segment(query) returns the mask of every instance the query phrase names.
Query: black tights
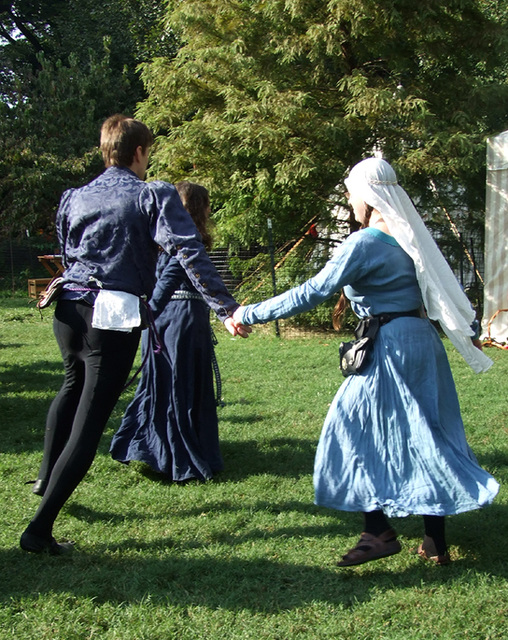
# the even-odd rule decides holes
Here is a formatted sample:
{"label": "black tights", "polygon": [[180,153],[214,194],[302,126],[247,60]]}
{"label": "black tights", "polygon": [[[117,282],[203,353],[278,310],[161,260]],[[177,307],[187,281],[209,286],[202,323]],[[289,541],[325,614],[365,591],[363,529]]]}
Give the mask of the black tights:
{"label": "black tights", "polygon": [[[439,555],[444,555],[448,552],[445,538],[445,520],[444,516],[439,516],[423,515],[425,535],[432,539]],[[365,532],[378,536],[390,528],[390,523],[381,509],[369,512],[364,512],[364,519],[365,523],[364,528]]]}
{"label": "black tights", "polygon": [[53,524],[61,508],[90,468],[96,453],[102,433],[127,380],[139,344],[140,330],[135,330],[129,333],[95,329],[91,325],[93,309],[85,303],[73,301],[60,301],[56,308],[53,329],[64,360],[65,376],[63,384],[48,412],[45,435],[44,452],[39,477],[47,486],[39,507],[27,530],[32,534],[47,538],[51,537]]}

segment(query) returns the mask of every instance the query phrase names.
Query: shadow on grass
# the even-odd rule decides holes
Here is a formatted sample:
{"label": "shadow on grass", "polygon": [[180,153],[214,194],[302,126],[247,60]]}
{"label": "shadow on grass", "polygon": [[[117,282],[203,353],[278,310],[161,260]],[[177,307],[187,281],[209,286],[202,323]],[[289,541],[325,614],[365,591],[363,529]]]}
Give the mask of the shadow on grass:
{"label": "shadow on grass", "polygon": [[61,363],[57,363],[51,360],[39,360],[28,365],[12,364],[3,365],[2,378],[2,385],[1,396],[11,390],[18,394],[40,392],[57,392],[61,384],[63,377],[63,367]]}
{"label": "shadow on grass", "polygon": [[[137,522],[153,519],[154,515],[132,510],[122,513],[96,510],[88,506],[73,502],[64,505],[64,512],[79,520],[87,522],[91,524],[97,522],[120,523],[132,521]],[[332,515],[338,513],[318,506],[310,502],[294,501],[272,503],[263,501],[254,504],[249,508],[254,512],[260,511],[276,516],[282,513],[293,512],[311,515]],[[243,506],[226,501],[219,500],[187,509],[178,509],[178,518],[188,518],[203,517],[209,515],[229,513],[239,513],[245,511]],[[340,519],[328,530],[320,524],[305,529],[305,535],[326,535],[330,533],[336,534],[344,529],[346,535],[357,530],[361,522],[361,516],[354,513],[341,513]],[[224,532],[224,539],[229,539],[232,544],[237,544],[249,539],[277,537],[282,529],[278,528],[271,533],[263,532],[263,534],[244,537],[235,533]],[[351,527],[346,523],[350,521],[355,523]],[[299,535],[303,534],[302,528],[298,528]],[[291,532],[296,533],[296,529]]]}
{"label": "shadow on grass", "polygon": [[480,465],[485,468],[496,477],[496,469],[503,467],[508,467],[508,449],[502,449],[498,448],[494,450],[480,454],[475,454]]}
{"label": "shadow on grass", "polygon": [[[317,441],[300,438],[265,438],[261,440],[240,440],[236,441],[222,440],[220,446],[224,460],[224,470],[214,476],[212,482],[221,483],[241,480],[256,475],[267,473],[285,477],[299,478],[303,475],[311,475],[314,467],[314,457],[316,453]],[[153,470],[147,465],[138,462],[134,462],[127,466],[132,468],[133,474],[137,473],[148,480],[164,485],[172,482],[169,477]],[[98,453],[109,457],[109,448],[114,431],[108,431],[103,437],[99,446]],[[189,480],[188,483],[199,483],[199,480]],[[120,411],[112,421],[122,416]]]}
{"label": "shadow on grass", "polygon": [[252,475],[267,473],[283,476],[298,477],[304,474],[312,474],[317,443],[311,440],[292,438],[273,438],[260,441],[252,440],[245,440],[237,442],[229,441],[222,442],[221,447],[225,463],[225,471],[217,476],[217,482],[230,481],[236,481]]}
{"label": "shadow on grass", "polygon": [[[26,311],[34,311],[39,312],[35,306],[36,300],[23,296],[16,296],[12,297],[1,297],[1,309],[12,309],[21,310],[26,313]],[[44,275],[39,276],[44,278]],[[33,277],[39,277],[37,276],[30,276]]]}
{"label": "shadow on grass", "polygon": [[[19,580],[13,577],[4,583],[3,591],[9,586],[9,592],[4,595],[7,602],[12,599],[43,598],[46,593],[62,593],[62,597],[91,598],[98,605],[108,603],[113,605],[142,603],[149,596],[152,604],[207,607],[213,609],[245,610],[272,613],[303,606],[312,602],[323,602],[348,608],[371,599],[371,589],[378,591],[384,581],[390,588],[403,584],[409,588],[418,586],[422,577],[412,568],[393,575],[385,561],[368,575],[358,579],[354,572],[340,572],[332,568],[318,568],[302,564],[292,564],[264,559],[249,560],[237,558],[184,558],[173,549],[170,538],[163,542],[169,551],[161,558],[139,559],[130,555],[124,558],[120,555],[105,557],[100,553],[76,553],[74,558],[44,558],[29,556],[21,551],[11,552],[2,562],[16,555]],[[436,575],[433,579],[441,584],[444,578]],[[42,572],[45,579],[39,579]]]}
{"label": "shadow on grass", "polygon": [[0,343],[0,349],[13,348],[19,348],[24,347],[27,346],[22,343]]}
{"label": "shadow on grass", "polygon": [[0,409],[4,428],[0,447],[3,452],[10,453],[30,452],[42,449],[45,425],[46,413],[63,380],[63,370],[61,364],[50,361],[41,360],[28,365],[13,364],[2,367],[2,381],[0,393]]}
{"label": "shadow on grass", "polygon": [[[0,388],[0,410],[3,421],[3,435],[0,444],[1,451],[8,453],[18,453],[42,450],[46,418],[49,407],[60,388],[64,378],[64,371],[62,363],[49,360],[39,360],[28,365],[12,364],[3,365],[1,377],[2,381]],[[128,402],[134,391],[136,384],[129,391],[130,395],[126,392],[122,395],[113,412],[110,424],[115,420],[122,416]],[[104,446],[101,440],[101,450],[109,451],[109,441]]]}
{"label": "shadow on grass", "polygon": [[[0,555],[1,565],[9,568],[8,576],[4,573],[1,598],[6,602],[12,599],[40,598],[52,593],[92,599],[98,604],[109,603],[114,605],[143,602],[149,594],[152,603],[164,605],[193,606],[271,613],[321,602],[347,609],[377,597],[381,589],[420,589],[422,584],[453,587],[462,582],[474,585],[483,576],[508,578],[508,566],[498,561],[508,552],[505,532],[489,530],[489,545],[483,545],[484,537],[477,538],[474,553],[470,551],[447,567],[437,567],[410,555],[406,547],[397,558],[388,558],[356,568],[336,569],[333,556],[328,566],[313,566],[301,558],[296,562],[285,562],[269,557],[235,557],[234,544],[266,537],[266,531],[250,533],[233,540],[222,540],[224,546],[219,553],[216,546],[201,545],[197,540],[181,544],[170,537],[164,537],[150,543],[127,539],[119,544],[97,545],[93,551],[79,548],[72,557],[56,558],[27,554],[18,549],[4,550]],[[291,539],[297,546],[299,538],[313,536],[318,546],[323,536],[340,536],[340,527],[329,524],[324,526],[279,528],[270,536]],[[506,507],[490,507],[493,519],[506,519]],[[477,513],[462,516],[465,527],[482,518]],[[453,542],[460,547],[463,540],[459,537]],[[294,510],[293,502],[285,506]],[[262,553],[263,547],[252,547]],[[352,524],[350,517],[343,524]]]}
{"label": "shadow on grass", "polygon": [[64,507],[65,512],[78,520],[89,523],[100,522],[107,522],[111,524],[120,524],[126,521],[133,520],[134,521],[144,520],[143,515],[135,512],[130,513],[120,513],[112,511],[102,511],[96,510],[84,505],[75,502],[71,502]]}
{"label": "shadow on grass", "polygon": [[[212,483],[222,483],[241,480],[254,475],[258,475],[266,473],[284,477],[299,477],[312,474],[313,470],[315,452],[317,443],[312,440],[293,438],[270,438],[261,440],[222,441],[220,445],[224,461],[225,469],[214,477]],[[153,470],[149,466],[137,462],[130,465],[134,472],[151,481],[164,485],[172,482],[169,477]],[[111,440],[111,432],[102,438],[98,452],[103,455],[109,456],[109,448]],[[187,483],[199,483],[199,480],[191,480]]]}
{"label": "shadow on grass", "polygon": [[[340,512],[318,506],[310,502],[296,500],[272,502],[261,500],[249,506],[250,513],[262,512],[276,517],[280,514],[296,513],[318,518],[315,524],[302,526],[282,527],[274,522],[274,528],[261,527],[244,533],[234,530],[217,530],[210,534],[206,544],[221,543],[233,548],[244,544],[273,539],[299,539],[336,537],[347,538],[353,545],[359,536],[363,522],[362,514],[355,512]],[[508,518],[508,507],[495,504],[480,510],[447,517],[447,538],[451,547],[459,550],[459,555],[481,561],[483,557],[497,561],[501,558],[508,558],[508,540],[504,534],[505,526],[498,526]],[[153,515],[131,510],[121,514],[110,511],[97,511],[86,506],[74,503],[64,507],[66,513],[80,520],[92,523],[100,521],[115,524],[153,520]],[[186,509],[178,509],[178,519],[205,517],[213,518],[217,514],[242,514],[245,510],[244,506],[228,501],[219,500]],[[421,539],[424,533],[422,517],[417,515],[400,518],[391,518],[390,522],[402,538]],[[104,545],[104,551],[154,550],[163,550],[169,542],[165,539],[151,543],[132,540],[127,540],[119,545]],[[178,545],[180,550],[195,549],[201,545],[197,540]],[[167,518],[161,515],[161,528],[166,527]],[[489,544],[485,545],[485,531],[489,531]],[[504,567],[508,578],[508,563]],[[324,523],[323,516],[328,517]]]}

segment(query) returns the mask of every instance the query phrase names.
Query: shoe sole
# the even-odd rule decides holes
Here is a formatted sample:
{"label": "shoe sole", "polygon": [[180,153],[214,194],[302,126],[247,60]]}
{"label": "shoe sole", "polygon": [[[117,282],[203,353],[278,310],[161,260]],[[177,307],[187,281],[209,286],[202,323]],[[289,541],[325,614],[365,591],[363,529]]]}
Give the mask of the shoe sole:
{"label": "shoe sole", "polygon": [[68,555],[74,551],[74,545],[72,542],[58,543],[53,539],[49,542],[39,539],[34,536],[29,536],[24,534],[21,538],[20,543],[21,550],[31,553],[42,554],[48,554],[53,556]]}
{"label": "shoe sole", "polygon": [[394,555],[398,554],[402,548],[398,542],[391,547],[386,549],[383,552],[371,553],[367,550],[364,555],[354,560],[343,560],[337,563],[337,567],[344,567],[355,566]]}

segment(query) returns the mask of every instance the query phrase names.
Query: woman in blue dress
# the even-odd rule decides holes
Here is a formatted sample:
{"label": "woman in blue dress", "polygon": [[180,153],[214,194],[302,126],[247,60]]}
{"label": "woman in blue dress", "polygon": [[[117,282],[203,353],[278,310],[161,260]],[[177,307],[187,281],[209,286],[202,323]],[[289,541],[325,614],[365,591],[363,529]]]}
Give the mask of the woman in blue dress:
{"label": "woman in blue dress", "polygon": [[358,318],[383,316],[369,360],[362,372],[348,377],[339,389],[329,409],[317,449],[314,474],[316,504],[343,511],[361,511],[364,516],[364,530],[356,546],[344,555],[338,566],[356,565],[400,552],[401,545],[387,518],[418,514],[423,516],[425,535],[417,553],[423,558],[442,565],[451,562],[445,538],[445,516],[476,509],[492,502],[499,488],[495,479],[479,466],[467,443],[454,382],[442,341],[430,320],[436,320],[475,372],[486,371],[492,363],[474,344],[474,311],[405,191],[398,184],[394,169],[383,159],[370,158],[355,165],[346,181],[349,202],[362,229],[345,240],[321,272],[300,286],[267,301],[237,309],[235,319],[252,325],[305,312],[342,289]]}
{"label": "woman in blue dress", "polygon": [[[142,461],[174,481],[181,482],[192,479],[207,480],[224,468],[220,450],[212,361],[214,355],[208,307],[175,257],[161,251],[157,266],[157,281],[150,303],[162,349],[158,352],[151,347],[149,332],[144,330],[142,340],[142,356],[145,360],[140,381],[134,398],[127,409],[119,429],[113,438],[110,450],[113,458],[121,462]],[[188,182],[182,182],[175,185],[185,207],[190,213],[207,249],[211,248],[211,237],[207,230],[210,208],[208,191],[201,185]]]}

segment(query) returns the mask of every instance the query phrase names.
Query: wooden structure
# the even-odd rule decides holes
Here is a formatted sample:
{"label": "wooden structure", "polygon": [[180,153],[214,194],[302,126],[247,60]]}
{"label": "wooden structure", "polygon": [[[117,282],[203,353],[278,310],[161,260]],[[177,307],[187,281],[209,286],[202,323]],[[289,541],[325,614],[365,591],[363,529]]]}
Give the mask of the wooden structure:
{"label": "wooden structure", "polygon": [[42,255],[37,257],[39,261],[44,267],[51,277],[47,278],[34,278],[28,279],[28,294],[29,298],[38,299],[40,295],[52,281],[55,278],[63,274],[64,270],[62,262],[62,257],[59,255]]}

